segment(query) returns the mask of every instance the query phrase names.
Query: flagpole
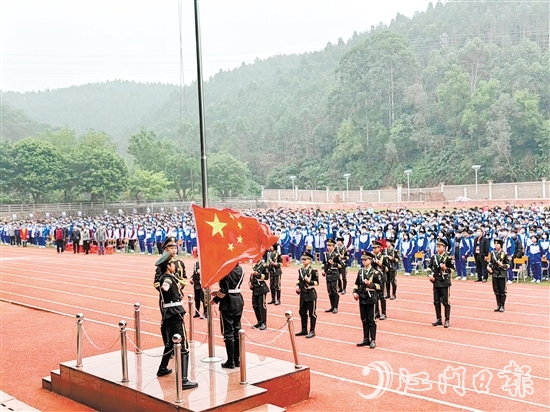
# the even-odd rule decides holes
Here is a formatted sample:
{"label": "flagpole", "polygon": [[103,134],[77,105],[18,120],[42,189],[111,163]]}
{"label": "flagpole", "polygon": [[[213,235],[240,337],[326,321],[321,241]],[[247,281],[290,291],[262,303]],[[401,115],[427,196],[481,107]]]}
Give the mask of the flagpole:
{"label": "flagpole", "polygon": [[[195,26],[196,48],[197,72],[198,100],[200,137],[201,159],[201,172],[202,194],[202,200],[204,208],[208,207],[207,161],[206,150],[205,122],[203,90],[202,59],[200,29],[199,9],[198,0],[194,0],[194,12]],[[210,363],[221,361],[221,358],[215,356],[215,352],[213,334],[213,326],[212,307],[209,303],[211,298],[211,290],[210,287],[206,289],[207,314],[208,346],[208,357],[201,360]],[[203,255],[199,249],[199,261],[202,260]],[[200,263],[201,268],[205,266]]]}

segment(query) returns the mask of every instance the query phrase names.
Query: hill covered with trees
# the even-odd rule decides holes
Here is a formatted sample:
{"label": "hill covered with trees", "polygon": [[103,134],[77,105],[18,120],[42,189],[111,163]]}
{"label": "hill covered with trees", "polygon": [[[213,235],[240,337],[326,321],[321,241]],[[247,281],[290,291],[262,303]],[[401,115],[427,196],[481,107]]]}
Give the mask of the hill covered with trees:
{"label": "hill covered with trees", "polygon": [[[344,173],[350,173],[350,187],[378,188],[406,182],[403,170],[412,168],[411,183],[421,186],[470,182],[472,178],[471,164],[481,164],[480,179],[492,179],[498,182],[529,180],[550,176],[550,145],[549,2],[471,2],[449,1],[432,4],[411,18],[399,15],[388,25],[382,24],[313,53],[276,56],[228,71],[221,71],[205,83],[205,95],[208,149],[213,165],[229,162],[240,177],[230,190],[233,195],[257,192],[260,186],[274,188],[291,187],[290,175],[296,175],[301,188],[344,188]],[[65,125],[81,134],[91,128],[112,136],[120,151],[131,156],[133,168],[163,174],[181,198],[193,197],[198,191],[199,147],[196,84],[185,88],[182,106],[177,86],[116,81],[37,93],[4,93],[4,101],[42,122],[58,127]],[[209,180],[223,190],[223,173]]]}

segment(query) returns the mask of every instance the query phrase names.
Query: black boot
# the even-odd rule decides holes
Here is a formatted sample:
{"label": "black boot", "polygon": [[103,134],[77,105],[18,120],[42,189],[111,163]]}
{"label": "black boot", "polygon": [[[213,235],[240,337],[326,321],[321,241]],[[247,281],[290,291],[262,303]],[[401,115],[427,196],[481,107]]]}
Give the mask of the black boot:
{"label": "black boot", "polygon": [[451,308],[449,304],[448,304],[444,306],[445,310],[445,320],[444,327],[447,328],[450,326],[450,316]]}
{"label": "black boot", "polygon": [[224,341],[226,349],[227,354],[227,358],[228,358],[226,362],[221,364],[222,368],[230,369],[234,369],[235,368],[234,359],[234,341]]}
{"label": "black boot", "polygon": [[337,294],[335,294],[333,298],[333,302],[332,305],[333,309],[338,309],[339,304],[339,300],[340,296]]}
{"label": "black boot", "polygon": [[281,292],[282,291],[278,290],[276,292],[277,297],[276,300],[276,305],[280,305],[281,293]]}
{"label": "black boot", "polygon": [[505,310],[504,308],[507,294],[501,294],[500,297],[500,305],[499,312],[504,312]]}
{"label": "black boot", "polygon": [[389,299],[396,299],[396,293],[397,285],[395,281],[393,284],[392,282],[392,297]]}
{"label": "black boot", "polygon": [[497,308],[493,311],[497,312],[500,311],[501,305],[501,299],[499,294],[495,294],[496,299],[497,303]]}
{"label": "black boot", "polygon": [[436,316],[436,321],[432,323],[433,326],[437,326],[442,325],[441,314],[441,307],[440,303],[436,303],[438,304],[434,304],[435,308]]}
{"label": "black boot", "polygon": [[240,367],[240,343],[239,339],[236,339],[234,342],[234,354],[233,358],[235,366],[236,367]]}
{"label": "black boot", "polygon": [[386,318],[386,301],[384,298],[380,300],[381,308],[381,313],[380,320],[385,320]]}
{"label": "black boot", "polygon": [[186,354],[182,354],[182,390],[191,389],[198,387],[198,383],[196,382],[189,381],[188,377],[189,361],[189,353],[184,353]]}
{"label": "black boot", "polygon": [[369,325],[369,330],[370,342],[369,346],[372,350],[373,349],[376,347],[376,342],[375,344],[376,338],[376,331],[377,327],[376,324],[374,325]]}

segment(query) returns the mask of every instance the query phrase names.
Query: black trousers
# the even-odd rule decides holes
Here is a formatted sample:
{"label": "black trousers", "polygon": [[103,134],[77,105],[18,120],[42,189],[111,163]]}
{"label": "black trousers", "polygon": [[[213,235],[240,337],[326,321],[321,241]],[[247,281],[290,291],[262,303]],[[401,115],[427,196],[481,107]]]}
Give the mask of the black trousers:
{"label": "black trousers", "polygon": [[79,242],[80,241],[74,240],[73,243],[73,253],[80,253]]}
{"label": "black trousers", "polygon": [[387,306],[386,301],[383,290],[377,292],[378,294],[378,299],[376,305],[376,314],[378,317],[381,313],[382,314],[386,315],[386,310]]}
{"label": "black trousers", "polygon": [[327,290],[329,297],[331,308],[332,309],[338,308],[339,302],[339,296],[337,286],[338,280],[330,281],[327,280]]}
{"label": "black trousers", "polygon": [[441,319],[441,306],[442,304],[444,307],[445,320],[450,320],[450,312],[451,306],[449,302],[450,292],[450,287],[435,287],[434,285],[433,291],[434,303],[436,315],[436,319]]}
{"label": "black trousers", "polygon": [[238,309],[240,310],[226,311],[227,310],[221,311],[220,309],[220,320],[221,330],[223,337],[224,341],[238,341],[239,337],[238,333],[241,328],[242,309]]}
{"label": "black trousers", "polygon": [[90,246],[90,241],[88,240],[84,240],[83,243],[83,249],[85,253],[85,254],[89,254]]}
{"label": "black trousers", "polygon": [[271,300],[272,302],[279,301],[280,301],[281,291],[281,275],[270,275],[270,282]]}
{"label": "black trousers", "polygon": [[309,315],[310,323],[310,331],[313,332],[315,331],[316,321],[317,316],[316,315],[316,300],[306,301],[300,296],[300,304],[299,313],[301,320],[301,327],[302,327],[301,331],[307,331],[307,320]]}
{"label": "black trousers", "polygon": [[200,315],[200,309],[201,301],[203,304],[204,314],[208,313],[207,312],[204,292],[202,288],[195,288],[194,290],[194,294],[195,306],[196,310]]}
{"label": "black trousers", "polygon": [[346,290],[347,286],[347,267],[344,266],[339,270],[340,272],[341,279],[338,279],[338,291],[342,292],[340,291]]}
{"label": "black trousers", "polygon": [[56,244],[57,252],[63,252],[64,250],[64,241],[62,240],[56,240]]}
{"label": "black trousers", "polygon": [[386,282],[385,281],[386,289],[387,291],[386,296],[395,296],[396,294],[397,283],[396,272],[395,270],[390,270],[387,275],[388,278]]}
{"label": "black trousers", "polygon": [[267,292],[266,294],[254,295],[252,297],[252,305],[258,324],[266,324],[267,318],[267,309],[266,300]]}
{"label": "black trousers", "polygon": [[375,310],[376,304],[372,303],[372,304],[359,304],[360,313],[363,329],[363,341],[370,341],[376,339],[376,330],[377,328],[375,316]]}
{"label": "black trousers", "polygon": [[478,279],[479,280],[487,279],[488,277],[487,267],[487,263],[483,257],[484,256],[478,255],[475,258],[476,267],[476,271]]}
{"label": "black trousers", "polygon": [[[159,368],[166,368],[171,357],[174,346],[172,338],[175,334],[180,334],[182,338],[181,347],[182,355],[188,354],[189,348],[182,316],[174,316],[167,319],[163,319],[161,329],[162,336],[165,341],[164,351]],[[183,364],[182,369],[183,371]]]}
{"label": "black trousers", "polygon": [[504,306],[506,300],[507,292],[507,279],[506,277],[498,278],[493,277],[492,279],[493,291],[494,291],[498,307],[503,306]]}

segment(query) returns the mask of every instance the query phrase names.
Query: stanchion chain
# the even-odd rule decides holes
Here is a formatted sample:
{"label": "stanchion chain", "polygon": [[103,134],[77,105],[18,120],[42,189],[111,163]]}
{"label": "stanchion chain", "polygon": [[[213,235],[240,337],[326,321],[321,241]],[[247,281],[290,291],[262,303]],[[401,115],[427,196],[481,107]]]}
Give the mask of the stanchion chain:
{"label": "stanchion chain", "polygon": [[[160,354],[149,354],[145,352],[144,351],[142,348],[138,348],[137,346],[128,335],[127,338],[127,339],[134,348],[139,350],[140,352],[141,353],[149,357],[156,358],[164,356],[165,353]],[[166,352],[166,354],[172,353],[174,350],[174,348],[173,347],[170,351]]]}
{"label": "stanchion chain", "polygon": [[140,310],[140,315],[144,317],[148,320],[155,322],[158,322],[158,319],[155,319],[151,318],[144,313],[144,312]]}
{"label": "stanchion chain", "polygon": [[102,348],[96,345],[91,339],[87,333],[84,327],[84,325],[82,325],[82,330],[84,335],[92,346],[101,351],[108,351],[113,348],[120,339],[120,335],[118,335],[116,340],[115,341],[110,347],[106,348]]}
{"label": "stanchion chain", "polygon": [[[197,348],[203,345],[207,340],[208,334],[206,334],[205,333],[204,338],[198,345],[195,345],[192,347]],[[195,343],[198,341],[194,340],[193,343]]]}
{"label": "stanchion chain", "polygon": [[286,322],[285,321],[278,329],[271,331],[268,332],[273,333],[279,332],[273,339],[269,341],[261,342],[257,340],[250,336],[248,332],[245,332],[246,337],[255,343],[265,345],[271,344],[275,342],[277,340],[283,335],[285,331],[283,329],[287,326]]}

